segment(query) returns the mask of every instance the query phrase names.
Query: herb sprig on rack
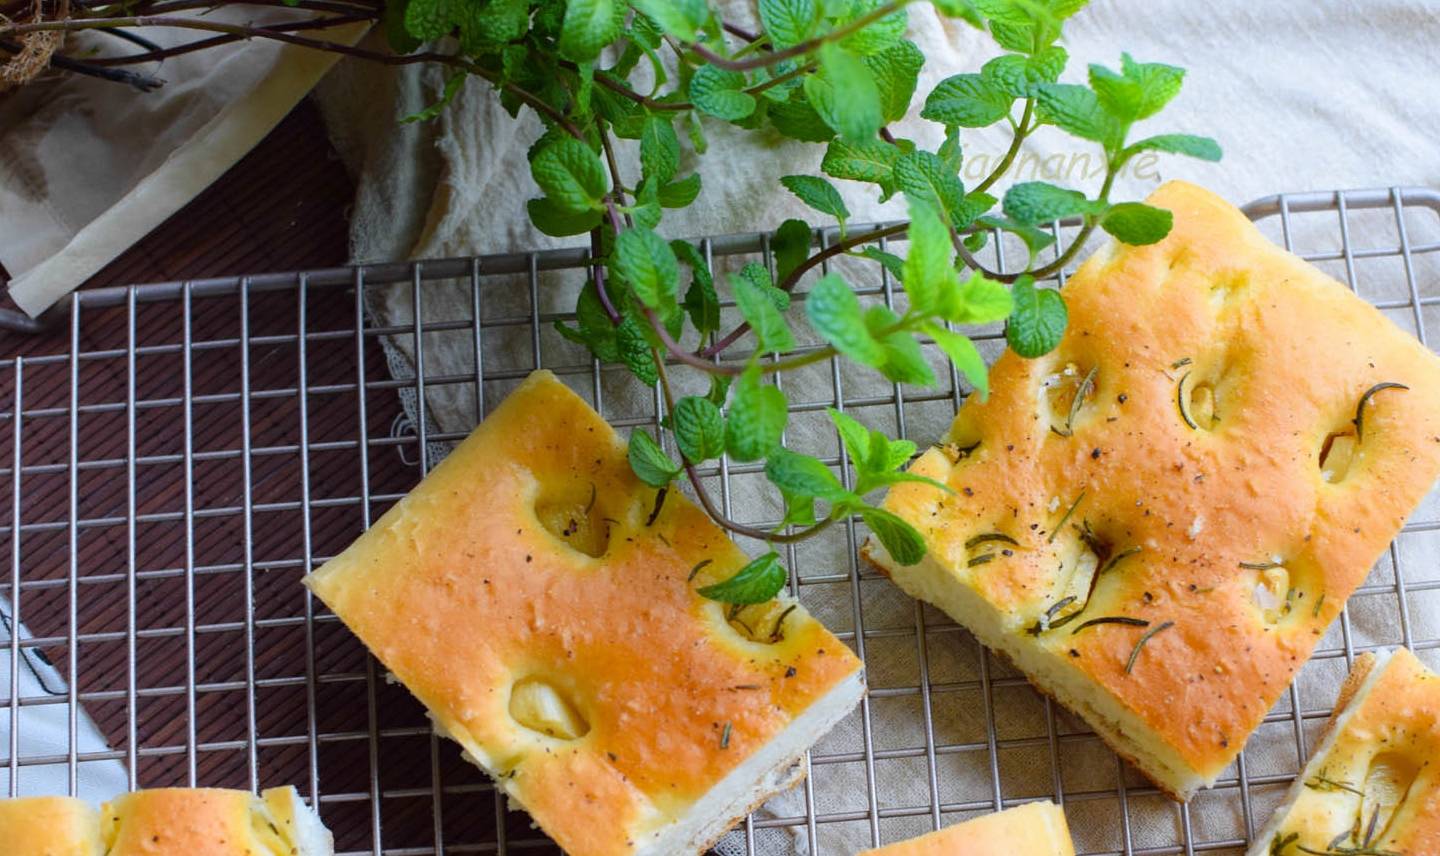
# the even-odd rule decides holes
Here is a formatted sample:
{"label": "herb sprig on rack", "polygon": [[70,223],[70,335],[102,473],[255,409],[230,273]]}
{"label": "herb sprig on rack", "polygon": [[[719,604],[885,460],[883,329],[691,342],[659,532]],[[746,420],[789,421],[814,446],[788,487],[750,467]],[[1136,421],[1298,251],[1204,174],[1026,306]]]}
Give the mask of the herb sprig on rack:
{"label": "herb sprig on rack", "polygon": [[[776,376],[834,358],[863,366],[893,382],[924,387],[938,382],[923,347],[934,344],[982,397],[988,394],[987,367],[966,329],[1003,321],[1009,346],[1025,358],[1055,349],[1068,321],[1063,296],[1038,284],[1067,265],[1098,227],[1125,244],[1154,244],[1172,228],[1171,212],[1110,196],[1120,169],[1143,151],[1219,160],[1221,148],[1210,138],[1172,132],[1132,139],[1135,125],[1156,115],[1181,89],[1183,69],[1121,55],[1119,70],[1090,65],[1085,83],[1061,82],[1070,56],[1062,43],[1065,23],[1087,0],[932,0],[934,11],[989,33],[997,53],[977,71],[950,76],[919,97],[919,115],[943,128],[943,141],[933,150],[896,134],[889,126],[911,112],[925,55],[906,35],[911,0],[758,0],[758,30],[738,26],[707,0],[397,0],[380,7],[348,0],[285,0],[345,23],[370,15],[382,20],[393,54],[335,45],[279,27],[249,27],[172,14],[161,21],[115,5],[81,5],[63,20],[1,21],[0,40],[25,38],[49,31],[163,25],[289,42],[393,64],[436,62],[452,70],[437,102],[409,119],[435,119],[474,77],[492,86],[511,116],[531,109],[546,128],[530,149],[530,170],[539,194],[525,205],[532,223],[549,236],[589,235],[595,259],[571,324],[557,324],[560,333],[664,392],[666,444],[640,429],[630,435],[630,460],[637,476],[659,490],[686,478],[706,511],[724,528],[774,545],[807,538],[852,515],[859,515],[898,562],[917,563],[926,551],[919,531],[865,498],[878,487],[924,479],[901,471],[916,450],[835,410],[829,413],[855,474],[847,483],[821,460],[782,448],[788,400]],[[774,271],[756,263],[718,279],[695,244],[662,236],[665,214],[703,199],[702,177],[690,168],[716,122],[817,144],[820,174],[777,176],[777,192],[791,192],[816,213],[781,225],[773,241]],[[1100,148],[1106,170],[1091,193],[1034,180],[1013,185],[999,198],[989,192],[1010,168],[1027,137],[1051,127]],[[775,527],[758,527],[727,518],[710,498],[698,471],[720,457],[758,463],[783,501],[784,516]],[[775,596],[788,576],[773,551],[701,594],[725,602],[754,603]],[[904,310],[867,302],[841,274],[808,275],[840,255],[870,261],[903,285]],[[835,180],[872,184],[881,201],[903,193],[910,222],[857,231]],[[964,133],[993,125],[1009,126],[1011,143],[992,171],[970,187],[962,178]],[[976,257],[991,233],[1011,235],[1026,248],[1026,264],[1012,273],[988,268]],[[670,374],[677,370],[704,372],[711,381],[706,395],[675,396]],[[1080,217],[1080,228],[1063,250],[1041,224]],[[802,318],[824,344],[801,348],[793,329]],[[908,236],[904,258],[881,250],[877,241]],[[841,237],[817,251],[813,236],[833,222]],[[722,304],[737,306],[740,321],[724,329]],[[618,140],[635,141],[639,158],[624,160]]]}

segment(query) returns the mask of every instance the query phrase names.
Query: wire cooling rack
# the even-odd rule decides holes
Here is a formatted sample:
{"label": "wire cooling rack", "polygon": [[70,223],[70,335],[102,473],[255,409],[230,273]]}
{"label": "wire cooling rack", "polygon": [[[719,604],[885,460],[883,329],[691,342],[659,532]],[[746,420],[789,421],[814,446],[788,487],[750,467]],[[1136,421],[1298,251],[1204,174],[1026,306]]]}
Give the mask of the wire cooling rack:
{"label": "wire cooling rack", "polygon": [[[443,444],[464,434],[401,418],[402,404],[452,386],[479,417],[534,366],[552,368],[619,426],[654,425],[655,411],[614,412],[622,372],[595,364],[554,336],[541,281],[546,272],[582,269],[584,251],[558,251],[104,289],[73,295],[67,349],[0,361],[9,501],[3,517],[11,569],[0,580],[9,686],[0,686],[0,793],[86,791],[108,775],[122,786],[207,785],[256,788],[294,782],[317,805],[343,853],[430,854],[554,850],[449,743],[433,736],[421,709],[297,583],[304,573],[341,549],[416,482]],[[1345,670],[1358,652],[1403,643],[1435,664],[1440,637],[1440,509],[1432,495],[1394,543],[1221,784],[1182,807],[1167,800],[1114,757],[1083,725],[1038,695],[943,614],[908,600],[854,558],[857,524],[839,528],[830,553],[789,552],[795,590],[867,661],[872,689],[866,702],[808,757],[809,779],[786,811],[750,817],[727,847],[750,854],[771,852],[778,830],[799,829],[825,854],[891,841],[1030,798],[1053,798],[1065,804],[1081,854],[1241,852],[1302,765]],[[1440,301],[1440,192],[1396,189],[1280,195],[1256,201],[1246,209],[1273,237],[1342,279],[1424,342]],[[856,389],[832,366],[827,380],[792,389],[797,421],[837,405],[923,443],[932,440],[967,392],[952,371],[941,390]],[[407,288],[417,305],[437,281],[467,285],[469,312],[396,326],[367,325],[367,301],[377,289]],[[474,365],[459,373],[427,372],[425,350],[433,332],[470,339]],[[765,235],[706,239],[702,249],[719,262],[768,256]],[[712,476],[729,511],[745,519],[731,488],[754,470],[726,463]],[[418,372],[396,379],[381,340],[410,346]],[[34,731],[47,713],[59,741],[41,745]],[[884,279],[864,291],[888,302],[897,295]],[[1005,246],[991,242],[990,257],[1003,266]],[[493,355],[516,352],[526,359],[510,365]]]}

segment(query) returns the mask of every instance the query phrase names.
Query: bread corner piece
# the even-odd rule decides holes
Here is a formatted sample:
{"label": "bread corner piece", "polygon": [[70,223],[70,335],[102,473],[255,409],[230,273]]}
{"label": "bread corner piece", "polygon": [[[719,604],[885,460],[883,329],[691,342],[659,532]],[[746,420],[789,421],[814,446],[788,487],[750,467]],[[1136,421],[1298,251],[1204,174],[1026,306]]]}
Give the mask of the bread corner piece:
{"label": "bread corner piece", "polygon": [[1308,853],[1373,854],[1384,856],[1426,856],[1440,852],[1440,679],[1407,650],[1399,649],[1392,653],[1358,658],[1322,740],[1268,825],[1256,838],[1248,856],[1303,856]]}
{"label": "bread corner piece", "polygon": [[919,528],[927,539],[928,557],[913,568],[899,565],[872,538],[864,552],[906,592],[940,606],[990,647],[1008,655],[1036,686],[1082,716],[1098,734],[1169,794],[1182,800],[1214,782],[1236,755],[1440,472],[1440,359],[1339,283],[1269,243],[1237,209],[1199,187],[1172,181],[1147,200],[1174,213],[1170,236],[1149,247],[1110,245],[1088,260],[1064,287],[1070,324],[1057,350],[1033,361],[1006,352],[993,367],[989,401],[972,396],[957,414],[944,444],[924,453],[911,471],[949,484],[952,496],[915,482],[893,488],[884,505]]}
{"label": "bread corner piece", "polygon": [[0,852],[10,856],[101,856],[103,851],[99,830],[99,816],[93,807],[76,798],[47,796],[0,800]]}
{"label": "bread corner piece", "polygon": [[334,856],[331,835],[292,787],[268,789],[258,796],[240,790],[167,788],[138,791],[119,796],[98,811],[79,799],[64,797],[25,798],[0,801],[0,838],[5,856],[235,856],[270,854],[277,856]]}
{"label": "bread corner piece", "polygon": [[928,834],[864,852],[861,856],[990,856],[1074,856],[1074,849],[1063,810],[1050,801],[1030,803],[947,827]]}
{"label": "bread corner piece", "polygon": [[784,599],[731,611],[696,594],[697,587],[727,578],[749,561],[701,511],[671,489],[657,508],[657,492],[632,476],[623,441],[588,405],[546,371],[535,372],[410,493],[349,548],[306,579],[309,586],[428,709],[438,731],[451,737],[570,854],[674,854],[700,852],[754,806],[798,780],[803,752],[852,709],[864,691],[861,662],[799,605]]}

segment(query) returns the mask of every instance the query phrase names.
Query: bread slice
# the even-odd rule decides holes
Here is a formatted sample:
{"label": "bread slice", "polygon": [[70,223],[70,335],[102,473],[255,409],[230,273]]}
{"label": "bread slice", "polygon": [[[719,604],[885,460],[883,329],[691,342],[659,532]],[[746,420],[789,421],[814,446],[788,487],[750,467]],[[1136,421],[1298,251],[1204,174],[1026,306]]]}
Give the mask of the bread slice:
{"label": "bread slice", "polygon": [[1407,650],[1399,648],[1392,653],[1359,657],[1342,691],[1324,737],[1270,822],[1255,840],[1248,856],[1302,856],[1306,854],[1375,854],[1379,856],[1423,856],[1440,853],[1440,679]]}
{"label": "bread slice", "polygon": [[634,478],[624,444],[607,423],[549,372],[538,371],[519,387],[425,479],[349,548],[305,580],[310,587],[425,706],[440,732],[451,737],[571,855],[698,853],[756,804],[795,781],[803,752],[852,709],[864,691],[861,663],[848,648],[787,597],[736,611],[698,596],[697,587],[730,577],[749,560],[707,516],[672,489],[664,497]]}
{"label": "bread slice", "polygon": [[0,800],[0,852],[10,856],[102,856],[104,851],[99,832],[99,816],[93,807],[76,798],[47,796]]}
{"label": "bread slice", "polygon": [[292,856],[334,856],[332,836],[292,787],[270,788],[258,796],[245,791],[218,789],[152,789],[124,794],[97,810],[81,800],[65,797],[24,798],[0,801],[0,851],[7,856],[238,856],[269,854]]}
{"label": "bread slice", "polygon": [[1063,289],[1071,320],[1060,346],[1047,357],[1027,361],[1008,351],[994,364],[989,401],[966,400],[942,445],[921,455],[911,471],[949,484],[953,496],[917,482],[893,487],[884,506],[918,527],[927,539],[929,557],[914,567],[899,566],[872,539],[865,551],[904,591],[940,606],[990,647],[1007,654],[1035,685],[1075,712],[1162,789],[1181,800],[1213,782],[1237,754],[1440,471],[1440,359],[1343,286],[1268,242],[1237,209],[1199,187],[1172,181],[1148,201],[1175,214],[1170,236],[1149,247],[1110,245],[1088,260]]}
{"label": "bread slice", "polygon": [[1074,856],[1074,849],[1063,810],[1050,801],[1030,803],[954,825],[911,839],[864,852],[863,856]]}

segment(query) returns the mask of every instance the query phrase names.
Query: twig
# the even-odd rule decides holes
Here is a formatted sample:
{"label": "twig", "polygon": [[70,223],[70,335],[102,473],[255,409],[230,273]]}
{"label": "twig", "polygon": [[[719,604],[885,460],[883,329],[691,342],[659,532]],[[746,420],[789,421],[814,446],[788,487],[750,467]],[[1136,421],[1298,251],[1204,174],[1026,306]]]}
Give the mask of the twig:
{"label": "twig", "polygon": [[[97,64],[78,61],[60,54],[52,54],[47,62],[53,68],[131,86],[142,92],[149,92],[161,88],[165,81],[152,76],[124,70],[118,70],[101,67]],[[23,46],[10,40],[0,40],[0,49],[18,55],[24,50]]]}
{"label": "twig", "polygon": [[[112,57],[98,58],[90,61],[93,65],[106,67],[157,62],[169,58],[243,40],[247,37],[236,35],[220,35],[166,48],[156,46],[151,50],[143,53]],[[264,29],[270,32],[290,32],[326,29],[371,19],[364,15],[347,15],[267,25]],[[104,33],[134,35],[122,30],[103,29],[98,31]]]}
{"label": "twig", "polygon": [[900,0],[879,7],[856,19],[821,36],[804,41],[785,49],[742,60],[736,60],[721,56],[703,45],[697,43],[688,45],[690,49],[710,63],[723,69],[734,71],[744,71],[772,65],[795,56],[800,56],[816,49],[826,42],[839,41],[870,24],[898,11],[906,5],[909,0]]}

